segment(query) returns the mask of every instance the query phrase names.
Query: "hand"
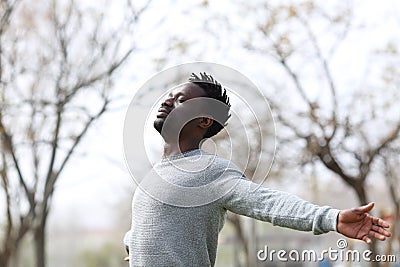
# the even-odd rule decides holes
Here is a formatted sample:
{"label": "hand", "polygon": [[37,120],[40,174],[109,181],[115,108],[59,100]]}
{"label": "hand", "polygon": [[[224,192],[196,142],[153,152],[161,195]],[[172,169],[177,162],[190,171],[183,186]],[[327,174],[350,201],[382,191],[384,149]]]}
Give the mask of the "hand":
{"label": "hand", "polygon": [[128,246],[125,246],[125,249],[128,255],[128,256],[124,257],[124,259],[122,260],[129,262],[129,248]]}
{"label": "hand", "polygon": [[389,227],[388,223],[382,219],[369,215],[368,212],[371,211],[374,206],[373,201],[367,205],[355,208],[340,211],[338,219],[337,231],[345,236],[356,239],[362,240],[370,245],[372,242],[371,237],[375,238],[382,241],[391,236],[390,232],[385,229]]}

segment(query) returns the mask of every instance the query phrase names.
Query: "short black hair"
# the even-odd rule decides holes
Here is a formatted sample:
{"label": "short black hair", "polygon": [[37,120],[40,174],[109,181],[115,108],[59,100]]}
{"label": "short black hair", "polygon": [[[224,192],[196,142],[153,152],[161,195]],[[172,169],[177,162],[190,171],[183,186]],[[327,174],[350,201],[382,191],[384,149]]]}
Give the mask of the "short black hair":
{"label": "short black hair", "polygon": [[220,101],[225,104],[227,108],[224,110],[224,114],[220,114],[222,118],[220,122],[214,120],[214,122],[207,130],[204,136],[205,138],[209,138],[215,135],[223,129],[227,125],[227,121],[230,117],[229,111],[231,106],[229,101],[229,97],[227,96],[226,89],[222,87],[220,83],[211,76],[204,72],[200,73],[200,77],[193,73],[190,75],[189,82],[196,84],[204,90],[207,96],[206,97],[212,98]]}

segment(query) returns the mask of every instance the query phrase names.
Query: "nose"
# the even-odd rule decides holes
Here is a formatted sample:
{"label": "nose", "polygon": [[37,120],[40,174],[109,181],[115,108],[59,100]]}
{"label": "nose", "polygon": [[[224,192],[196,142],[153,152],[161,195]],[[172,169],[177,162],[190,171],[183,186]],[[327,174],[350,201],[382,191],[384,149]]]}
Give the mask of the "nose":
{"label": "nose", "polygon": [[164,100],[164,102],[160,105],[164,106],[173,107],[174,103],[174,98],[172,97],[168,97],[168,98]]}

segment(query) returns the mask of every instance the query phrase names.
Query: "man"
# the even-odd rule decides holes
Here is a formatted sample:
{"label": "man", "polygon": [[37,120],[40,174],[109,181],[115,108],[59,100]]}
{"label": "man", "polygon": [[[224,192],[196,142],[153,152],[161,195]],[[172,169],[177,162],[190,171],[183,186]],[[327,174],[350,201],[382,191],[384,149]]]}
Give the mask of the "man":
{"label": "man", "polygon": [[132,224],[131,229],[124,238],[124,242],[129,249],[129,258],[130,266],[214,266],[216,256],[218,235],[224,223],[227,210],[284,227],[321,234],[331,231],[336,231],[348,237],[371,243],[371,238],[383,240],[391,235],[385,228],[389,227],[388,223],[367,213],[373,208],[373,203],[361,207],[340,211],[327,206],[321,207],[300,199],[293,195],[259,186],[247,179],[240,170],[229,161],[204,152],[199,148],[202,141],[215,135],[223,128],[229,117],[230,100],[221,85],[206,73],[201,73],[200,77],[192,73],[189,83],[175,89],[161,105],[153,125],[165,141],[163,158],[143,180],[134,195],[132,205]]}

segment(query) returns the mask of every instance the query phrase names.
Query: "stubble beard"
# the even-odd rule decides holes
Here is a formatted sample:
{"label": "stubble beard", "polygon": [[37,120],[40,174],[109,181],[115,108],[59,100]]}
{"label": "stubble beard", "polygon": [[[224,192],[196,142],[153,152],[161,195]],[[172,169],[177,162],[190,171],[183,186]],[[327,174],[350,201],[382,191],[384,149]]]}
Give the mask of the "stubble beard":
{"label": "stubble beard", "polygon": [[156,130],[161,134],[162,129],[163,127],[164,121],[165,120],[161,118],[157,118],[156,121],[155,119],[153,125]]}

